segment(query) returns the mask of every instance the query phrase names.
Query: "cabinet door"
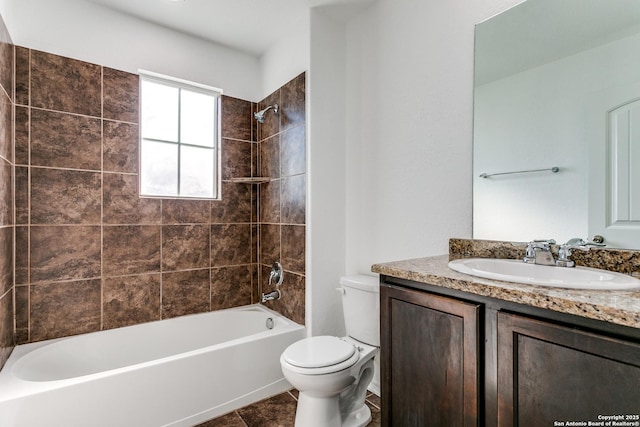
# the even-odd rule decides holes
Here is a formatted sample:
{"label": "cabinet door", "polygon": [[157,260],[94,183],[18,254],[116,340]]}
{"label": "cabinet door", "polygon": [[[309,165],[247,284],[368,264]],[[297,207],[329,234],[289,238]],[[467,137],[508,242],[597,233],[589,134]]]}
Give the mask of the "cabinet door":
{"label": "cabinet door", "polygon": [[382,285],[381,290],[381,315],[382,425],[397,427],[439,427],[478,426],[479,384],[478,361],[479,345],[479,320],[480,306],[422,292]]}
{"label": "cabinet door", "polygon": [[566,422],[601,422],[600,416],[622,415],[637,423],[640,410],[640,344],[634,343],[511,314],[498,313],[498,426],[503,427],[517,426],[528,427],[572,425]]}

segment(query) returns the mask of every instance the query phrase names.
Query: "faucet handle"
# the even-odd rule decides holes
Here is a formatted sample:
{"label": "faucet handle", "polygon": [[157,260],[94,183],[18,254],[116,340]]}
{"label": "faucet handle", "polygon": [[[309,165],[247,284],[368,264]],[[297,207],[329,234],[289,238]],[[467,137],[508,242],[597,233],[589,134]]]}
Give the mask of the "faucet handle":
{"label": "faucet handle", "polygon": [[560,247],[564,246],[568,248],[573,248],[583,250],[588,250],[592,247],[604,247],[607,245],[600,242],[590,241],[586,241],[581,238],[572,238]]}
{"label": "faucet handle", "polygon": [[593,242],[586,241],[581,238],[573,238],[561,245],[558,251],[558,258],[556,261],[556,265],[562,267],[575,267],[575,262],[567,258],[572,254],[571,249],[578,249],[584,251],[588,251],[592,247],[602,247],[606,246],[605,244]]}

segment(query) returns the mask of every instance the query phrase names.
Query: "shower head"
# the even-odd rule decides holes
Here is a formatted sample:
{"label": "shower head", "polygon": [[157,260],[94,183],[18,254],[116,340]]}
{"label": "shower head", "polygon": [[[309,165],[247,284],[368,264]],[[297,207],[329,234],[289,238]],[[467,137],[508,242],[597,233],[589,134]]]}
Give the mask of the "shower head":
{"label": "shower head", "polygon": [[254,118],[260,123],[264,123],[265,119],[266,112],[271,109],[273,109],[274,113],[278,113],[279,108],[278,104],[274,104],[267,107],[260,111],[256,112],[254,112]]}

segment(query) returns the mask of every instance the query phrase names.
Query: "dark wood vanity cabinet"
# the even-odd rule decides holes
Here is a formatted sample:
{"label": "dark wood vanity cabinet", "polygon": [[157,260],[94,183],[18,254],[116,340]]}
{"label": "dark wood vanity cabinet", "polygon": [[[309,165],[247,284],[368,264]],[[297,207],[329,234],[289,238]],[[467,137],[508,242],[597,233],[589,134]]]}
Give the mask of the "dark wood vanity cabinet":
{"label": "dark wood vanity cabinet", "polygon": [[554,426],[569,421],[590,423],[604,421],[600,416],[617,415],[626,416],[621,421],[639,421],[640,407],[640,344],[508,313],[498,312],[498,427],[518,426],[523,427]]}
{"label": "dark wood vanity cabinet", "polygon": [[623,416],[618,421],[640,422],[640,330],[628,328],[518,304],[504,302],[459,291],[439,291],[439,287],[413,282],[392,280],[381,284],[381,375],[382,425],[390,427],[452,427],[457,426],[540,427],[585,424],[604,421],[600,416]]}
{"label": "dark wood vanity cabinet", "polygon": [[480,306],[413,290],[382,286],[381,291],[381,377],[382,417],[382,426],[399,426],[462,427],[477,426],[479,403],[479,326]]}

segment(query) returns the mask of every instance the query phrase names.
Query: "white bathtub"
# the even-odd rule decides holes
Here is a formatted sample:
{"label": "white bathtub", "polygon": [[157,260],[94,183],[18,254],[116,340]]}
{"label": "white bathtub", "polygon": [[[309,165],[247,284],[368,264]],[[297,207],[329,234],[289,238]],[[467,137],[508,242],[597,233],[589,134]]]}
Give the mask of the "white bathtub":
{"label": "white bathtub", "polygon": [[[17,346],[0,373],[0,427],[65,427],[190,426],[284,391],[290,387],[282,375],[279,360],[281,352],[290,344],[304,337],[305,328],[260,305],[248,306],[182,317],[71,337]],[[272,319],[273,329],[268,329],[268,319]]]}

